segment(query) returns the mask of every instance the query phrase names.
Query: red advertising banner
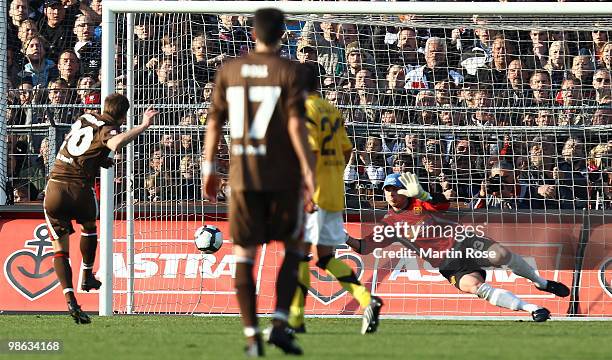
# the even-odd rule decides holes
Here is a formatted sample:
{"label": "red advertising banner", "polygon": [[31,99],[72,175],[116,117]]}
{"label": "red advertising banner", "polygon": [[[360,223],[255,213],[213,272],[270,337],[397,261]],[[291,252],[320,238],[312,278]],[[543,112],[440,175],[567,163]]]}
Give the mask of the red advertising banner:
{"label": "red advertising banner", "polygon": [[[216,254],[203,254],[193,245],[193,231],[201,224],[187,221],[172,222],[150,221],[135,221],[134,290],[134,311],[158,313],[238,313],[233,284],[235,265],[229,241]],[[372,292],[385,300],[384,314],[410,315],[487,316],[519,315],[493,306],[475,296],[461,293],[426,262],[417,258],[378,258],[373,255],[361,255],[341,246],[336,255],[352,266],[358,277]],[[0,284],[0,311],[64,311],[66,307],[63,295],[52,266],[52,247],[44,221],[33,219],[0,221],[0,256],[3,268]],[[502,223],[488,223],[486,234],[524,257],[543,277],[560,281],[570,286],[572,282],[574,261],[580,235],[581,224],[529,223]],[[583,272],[583,281],[580,287],[580,313],[589,316],[612,316],[611,272],[612,266],[612,248],[605,240],[612,230],[609,224],[592,229],[591,244],[585,255],[585,269],[604,269]],[[311,268],[311,289],[306,309],[307,313],[337,315],[359,313],[359,305],[336,282],[312,263]],[[525,300],[545,306],[556,316],[565,316],[569,305],[569,298],[561,299],[535,289],[532,283],[505,269],[487,270],[487,281],[494,286],[510,290]],[[259,297],[258,306],[262,313],[273,312],[275,278],[282,261],[283,249],[281,244],[271,243],[264,247],[256,260],[254,272]],[[116,229],[113,259],[114,310],[126,312],[128,268],[125,234]],[[79,288],[81,259],[79,247],[79,232],[70,238],[70,255],[73,268],[75,289]],[[86,311],[98,311],[98,292],[85,293],[78,290],[77,296]],[[350,223],[345,226],[352,236],[362,237],[362,224]],[[228,235],[228,224],[224,222],[207,222]],[[395,244],[383,249],[388,251],[401,250],[399,245]],[[124,229],[124,223],[117,221],[114,228]],[[98,269],[99,256],[94,271]]]}

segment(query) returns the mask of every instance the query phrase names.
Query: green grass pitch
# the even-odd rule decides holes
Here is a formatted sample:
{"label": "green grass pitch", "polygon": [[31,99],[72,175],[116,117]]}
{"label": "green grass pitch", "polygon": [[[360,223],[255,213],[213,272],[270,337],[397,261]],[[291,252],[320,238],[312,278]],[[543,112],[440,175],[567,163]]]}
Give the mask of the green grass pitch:
{"label": "green grass pitch", "polygon": [[[335,319],[307,319],[308,333],[298,337],[308,359],[388,359],[519,360],[552,359],[584,360],[612,359],[612,324],[608,322],[575,322],[551,321],[544,323],[509,321],[484,321],[382,320],[378,333],[366,336],[359,335],[360,320],[355,318]],[[177,359],[184,360],[207,359],[241,359],[243,343],[240,323],[238,317],[148,316],[117,316],[104,318],[94,317],[92,324],[77,326],[68,316],[2,315],[0,319],[0,340],[35,340],[62,339],[64,348],[62,354],[0,354],[0,359],[87,359]],[[267,347],[266,358],[286,358],[279,350]],[[263,319],[262,324],[268,324],[267,319]]]}

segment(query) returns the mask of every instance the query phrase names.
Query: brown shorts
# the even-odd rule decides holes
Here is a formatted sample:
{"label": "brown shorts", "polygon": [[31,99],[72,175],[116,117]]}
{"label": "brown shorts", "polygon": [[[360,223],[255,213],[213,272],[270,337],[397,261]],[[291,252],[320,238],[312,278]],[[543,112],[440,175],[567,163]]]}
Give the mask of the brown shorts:
{"label": "brown shorts", "polygon": [[95,194],[94,189],[86,185],[77,183],[71,183],[50,179],[46,188],[43,206],[45,215],[46,222],[52,237],[55,240],[64,235],[71,234],[75,232],[71,222],[75,220],[80,224],[88,222],[93,222],[97,219],[98,206]]}
{"label": "brown shorts", "polygon": [[229,214],[230,234],[234,244],[246,247],[263,244],[273,240],[281,241],[290,244],[298,245],[303,240],[303,227],[304,215],[300,191],[265,192],[249,191],[237,191],[231,190]]}

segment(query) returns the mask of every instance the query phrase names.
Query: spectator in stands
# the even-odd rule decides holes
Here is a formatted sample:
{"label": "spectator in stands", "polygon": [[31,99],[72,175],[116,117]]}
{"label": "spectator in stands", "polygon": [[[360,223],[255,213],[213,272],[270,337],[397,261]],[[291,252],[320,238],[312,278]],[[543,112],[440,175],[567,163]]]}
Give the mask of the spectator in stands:
{"label": "spectator in stands", "polygon": [[[322,36],[302,36],[309,41],[314,41],[317,46],[318,58],[317,56],[318,62],[325,68],[325,73],[334,76],[340,76],[344,69],[342,63],[345,59],[344,52],[344,48],[349,46],[348,45],[344,46],[338,42],[337,35],[337,25],[329,21],[325,20],[320,23],[320,27],[322,32]],[[323,19],[327,18],[325,15]]]}
{"label": "spectator in stands", "polygon": [[499,103],[501,106],[509,108],[507,112],[508,121],[512,125],[519,125],[523,119],[524,109],[527,100],[529,88],[525,82],[529,79],[528,72],[525,70],[522,59],[515,59],[510,61],[506,70],[506,78],[507,80],[505,86],[501,86],[499,91],[495,91],[501,99]]}
{"label": "spectator in stands", "polygon": [[585,118],[583,112],[577,108],[582,106],[582,87],[580,81],[574,78],[568,78],[563,81],[560,94],[561,96],[561,103],[564,107],[558,114],[558,125],[563,126],[568,126],[585,125]]}
{"label": "spectator in stands", "polygon": [[417,33],[414,28],[403,27],[398,30],[397,35],[397,42],[388,48],[388,52],[381,54],[381,61],[391,64],[401,65],[408,72],[424,64],[425,62],[421,53],[418,52]]}
{"label": "spectator in stands", "polygon": [[532,52],[526,57],[531,57],[535,66],[535,69],[543,69],[547,62],[548,46],[548,32],[541,30],[530,30],[530,36],[532,44],[531,49],[527,49]]}
{"label": "spectator in stands", "polygon": [[149,57],[155,54],[159,54],[159,44],[156,40],[155,28],[152,24],[153,19],[147,14],[135,14],[134,34],[136,35],[134,40],[135,66],[138,70],[147,69],[151,69],[153,64],[149,62],[153,59]]}
{"label": "spectator in stands", "polygon": [[539,127],[556,126],[557,124],[554,114],[552,109],[542,109],[538,110],[537,115],[535,119],[535,125]]}
{"label": "spectator in stands", "polygon": [[499,34],[493,39],[491,54],[492,52],[492,60],[491,64],[493,84],[494,88],[503,88],[506,83],[506,78],[509,64],[514,60],[513,56],[516,54],[516,50],[512,42],[506,39],[503,35]]}
{"label": "spectator in stands", "polygon": [[597,109],[594,114],[591,121],[591,125],[612,125],[612,108],[608,107],[604,107],[604,108]]}
{"label": "spectator in stands", "polygon": [[76,54],[73,50],[65,50],[60,53],[58,62],[57,67],[61,78],[65,80],[71,90],[70,91],[67,101],[71,103],[76,101],[76,95],[72,89],[76,89],[78,85],[78,81],[80,78],[80,62]]}
{"label": "spectator in stands", "polygon": [[601,187],[598,186],[594,192],[593,190],[594,196],[592,197],[596,199],[595,209],[612,209],[612,167],[604,169],[601,180]]}
{"label": "spectator in stands", "polygon": [[94,85],[96,84],[96,80],[92,76],[88,75],[83,75],[85,76],[80,77],[77,82],[76,91],[78,99],[77,102],[85,105],[86,98],[90,92],[94,89]]}
{"label": "spectator in stands", "polygon": [[603,47],[601,60],[602,62],[602,68],[604,68],[608,70],[608,71],[612,71],[612,42],[607,42]]}
{"label": "spectator in stands", "polygon": [[381,101],[384,105],[391,106],[405,107],[412,102],[411,98],[408,94],[407,90],[404,88],[405,84],[405,71],[403,66],[391,64],[387,69],[383,100]]}
{"label": "spectator in stands", "polygon": [[299,62],[303,64],[309,62],[307,63],[317,62],[317,52],[315,46],[313,42],[306,39],[302,39],[297,42],[297,48],[296,57]]}
{"label": "spectator in stands", "polygon": [[180,135],[180,146],[178,152],[180,154],[197,154],[201,152],[195,147],[197,147],[199,142],[198,141],[194,141],[192,133],[184,133]]}
{"label": "spectator in stands", "polygon": [[[17,49],[23,46],[23,41],[20,34],[19,35],[21,24],[30,18],[30,8],[28,0],[13,0],[10,4],[8,13],[9,17],[9,22],[6,27],[7,29],[6,39],[8,47],[9,48]],[[17,39],[21,40],[21,44],[17,40]]]}
{"label": "spectator in stands", "polygon": [[236,17],[232,15],[219,15],[218,35],[217,33],[219,47],[221,54],[224,54],[230,57],[236,57],[248,53],[248,46],[249,36],[243,28],[236,23]]}
{"label": "spectator in stands", "polygon": [[378,105],[378,98],[375,89],[371,71],[367,69],[361,69],[355,74],[354,97],[350,98],[354,107],[350,110],[349,122],[375,122],[375,112],[373,106]]}
{"label": "spectator in stands", "polygon": [[560,179],[555,148],[555,141],[553,137],[547,136],[544,137],[537,137],[532,140],[530,145],[529,166],[528,170],[521,174],[523,180],[531,186],[537,188],[536,193],[532,194],[535,199],[539,200],[540,206],[538,208],[550,209],[571,208],[575,207],[572,189],[571,179]]}
{"label": "spectator in stands", "polygon": [[59,124],[72,124],[76,118],[80,115],[80,110],[73,107],[66,107],[62,106],[70,103],[70,90],[67,82],[63,78],[59,78],[50,82],[48,88],[48,101],[49,107],[45,111],[45,116],[44,120],[52,125]]}
{"label": "spectator in stands", "polygon": [[527,104],[532,107],[549,107],[552,105],[551,86],[551,82],[549,73],[545,71],[539,70],[533,73],[530,78],[531,96]]}
{"label": "spectator in stands", "polygon": [[475,209],[525,209],[538,208],[539,203],[531,202],[531,193],[532,189],[526,184],[520,182],[516,175],[514,165],[510,162],[502,161],[494,164],[491,169],[488,178],[482,181],[479,192],[475,195],[470,203],[470,208]]}
{"label": "spectator in stands", "polygon": [[201,186],[199,176],[199,162],[195,160],[192,155],[184,155],[180,161],[180,178],[178,186],[178,198],[181,200],[192,200],[201,198],[200,191]]}
{"label": "spectator in stands", "polygon": [[592,61],[597,69],[605,68],[602,62],[603,49],[605,45],[608,41],[608,33],[604,30],[594,29],[591,33],[591,37],[592,41],[588,47],[580,49],[580,55],[589,55]]}
{"label": "spectator in stands", "polygon": [[383,151],[381,138],[373,136],[369,136],[366,141],[363,151],[359,151],[359,158],[364,165],[367,178],[376,188],[383,182],[387,172],[386,169],[386,160]]}
{"label": "spectator in stands", "polygon": [[444,81],[439,81],[435,83],[434,88],[435,92],[436,104],[437,106],[450,105],[455,102],[452,101],[452,95],[455,91],[454,83],[447,80],[442,80]]}
{"label": "spectator in stands", "polygon": [[424,148],[424,152],[421,157],[421,161],[423,169],[420,173],[420,177],[419,181],[423,186],[426,191],[432,193],[432,191],[444,194],[447,199],[453,198],[456,194],[449,184],[445,170],[442,152],[440,144],[438,140],[433,140],[427,142]]}
{"label": "spectator in stands", "polygon": [[453,144],[453,152],[451,156],[447,171],[445,171],[447,184],[445,188],[454,190],[453,198],[454,197],[461,202],[469,202],[474,195],[478,190],[478,185],[484,177],[484,172],[481,153],[476,139],[467,137],[458,137]]}
{"label": "spectator in stands", "polygon": [[337,41],[341,47],[346,47],[348,44],[359,41],[359,36],[357,25],[352,23],[338,23],[335,30],[336,31]]}
{"label": "spectator in stands", "polygon": [[[341,80],[341,85],[347,88],[351,89],[355,88],[355,81],[357,74],[360,70],[364,69],[364,63],[367,63],[366,57],[368,56],[366,52],[360,48],[358,42],[354,42],[347,45],[346,50],[346,56],[347,68],[345,72],[340,76]],[[371,70],[370,73],[370,78],[374,78],[371,75]]]}
{"label": "spectator in stands", "polygon": [[596,104],[601,105],[609,105],[612,100],[612,88],[610,71],[604,69],[600,69],[594,72],[593,79],[593,87],[595,91],[595,100]]}
{"label": "spectator in stands", "polygon": [[422,90],[417,93],[415,104],[417,108],[417,116],[413,123],[424,125],[436,125],[438,120],[437,121],[436,112],[432,108],[436,107],[436,102],[435,95],[433,91],[426,90]]}
{"label": "spectator in stands", "polygon": [[560,88],[562,81],[568,77],[570,68],[568,62],[569,58],[567,44],[561,41],[555,41],[550,44],[548,60],[544,68],[549,74],[551,81],[552,90],[556,90]]}
{"label": "spectator in stands", "polygon": [[563,160],[559,162],[558,167],[557,176],[560,181],[566,181],[570,187],[569,189],[573,192],[573,198],[584,200],[588,200],[587,191],[587,174],[588,172],[586,160],[586,147],[583,141],[577,138],[570,137],[564,144],[561,154]]}
{"label": "spectator in stands", "polygon": [[38,34],[38,27],[35,21],[31,19],[26,19],[19,25],[18,32],[18,37],[22,45],[27,42],[37,34]]}
{"label": "spectator in stands", "polygon": [[453,82],[455,85],[459,85],[463,80],[463,76],[457,72],[448,68],[447,59],[447,53],[446,44],[443,39],[436,37],[432,37],[427,40],[425,47],[425,56],[426,64],[410,71],[406,75],[406,89],[433,89],[436,81],[448,80]]}
{"label": "spectator in stands", "polygon": [[70,19],[66,18],[66,10],[60,0],[44,0],[44,16],[39,26],[40,35],[48,41],[48,56],[52,61],[57,61],[60,53],[62,50],[73,48],[76,41],[73,31],[74,23],[74,19]]}
{"label": "spectator in stands", "polygon": [[578,55],[573,57],[572,62],[572,67],[571,72],[573,77],[581,81],[584,85],[588,86],[592,83],[592,79],[594,68],[593,64],[589,56],[582,55]]}
{"label": "spectator in stands", "polygon": [[33,124],[33,116],[34,114],[33,109],[27,106],[34,104],[34,92],[33,85],[29,82],[24,82],[19,85],[18,89],[18,96],[19,100],[18,104],[22,107],[13,110],[11,116],[8,116],[8,125],[18,125]]}
{"label": "spectator in stands", "polygon": [[200,86],[214,80],[214,72],[216,65],[222,61],[222,59],[213,60],[217,57],[209,57],[212,52],[212,46],[211,42],[206,34],[202,33],[193,37],[191,41],[192,60],[194,63],[194,74],[196,83]]}
{"label": "spectator in stands", "polygon": [[93,107],[88,107],[83,109],[84,114],[96,114],[100,115],[101,94],[98,90],[94,90],[89,92],[85,99],[84,104],[87,105],[96,105]]}
{"label": "spectator in stands", "polygon": [[97,75],[101,67],[101,62],[102,52],[100,42],[94,40],[94,35],[95,23],[91,16],[81,14],[75,19],[74,31],[77,40],[74,46],[74,51],[81,63],[81,72],[91,74]]}
{"label": "spectator in stands", "polygon": [[459,111],[453,110],[451,104],[443,104],[438,112],[437,118],[439,119],[439,124],[445,126],[460,126],[465,125],[461,121],[461,117]]}
{"label": "spectator in stands", "polygon": [[10,25],[17,29],[23,21],[27,20],[30,16],[30,6],[28,0],[12,0],[10,6],[8,14],[10,18]]}
{"label": "spectator in stands", "polygon": [[31,161],[28,161],[27,166],[22,169],[19,174],[19,178],[26,179],[33,185],[34,191],[30,198],[31,200],[35,200],[38,194],[43,195],[47,179],[47,171],[49,168],[49,159],[50,155],[49,141],[47,137],[44,137],[41,141],[37,157]]}
{"label": "spectator in stands", "polygon": [[146,191],[146,196],[144,199],[145,201],[156,202],[163,201],[172,200],[172,195],[175,195],[172,179],[163,173],[156,173],[147,176],[144,184]]}
{"label": "spectator in stands", "polygon": [[26,43],[22,49],[22,51],[26,57],[28,62],[19,74],[19,78],[22,80],[26,78],[31,79],[33,86],[40,88],[41,87],[47,87],[48,82],[52,79],[56,78],[60,75],[55,64],[51,59],[47,58],[46,53],[44,40],[41,36],[36,35]]}
{"label": "spectator in stands", "polygon": [[405,76],[405,71],[403,66],[397,65],[392,64],[388,66],[386,78],[386,86],[385,93],[389,94],[398,93],[404,94]]}
{"label": "spectator in stands", "polygon": [[498,119],[495,113],[495,105],[491,88],[487,86],[481,86],[480,88],[473,92],[473,103],[469,104],[468,106],[474,105],[474,110],[471,119],[467,123],[468,125],[483,126],[488,126],[509,125],[504,121]]}
{"label": "spectator in stands", "polygon": [[392,173],[402,173],[409,172],[418,175],[421,170],[417,165],[415,165],[417,157],[415,155],[406,153],[402,153],[393,156],[392,169]]}

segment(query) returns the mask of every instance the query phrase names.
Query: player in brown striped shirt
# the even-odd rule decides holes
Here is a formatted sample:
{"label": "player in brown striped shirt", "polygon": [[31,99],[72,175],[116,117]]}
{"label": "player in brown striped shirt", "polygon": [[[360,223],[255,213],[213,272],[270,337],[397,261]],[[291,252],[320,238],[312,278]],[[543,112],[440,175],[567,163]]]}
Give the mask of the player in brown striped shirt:
{"label": "player in brown striped shirt", "polygon": [[76,323],[87,324],[91,321],[88,315],[82,311],[75,298],[72,280],[72,270],[69,260],[69,235],[75,232],[71,220],[76,220],[81,226],[80,248],[83,261],[83,281],[80,289],[87,291],[100,288],[101,282],[96,279],[92,271],[95,260],[97,241],[96,221],[98,210],[98,206],[93,188],[94,180],[100,167],[111,167],[113,162],[108,158],[110,151],[116,151],[130,142],[150,126],[158,112],[150,108],[145,111],[141,124],[124,133],[119,133],[130,105],[128,99],[121,94],[115,93],[105,98],[103,115],[87,114],[83,115],[72,125],[71,130],[59,150],[46,188],[43,207],[46,221],[53,242],[54,256],[54,268],[64,292],[70,314]]}
{"label": "player in brown striped shirt", "polygon": [[[279,347],[286,353],[301,354],[301,350],[287,330],[287,319],[289,308],[297,283],[297,266],[302,257],[303,201],[310,204],[314,187],[314,157],[309,149],[304,118],[304,103],[305,97],[295,64],[279,56],[280,40],[284,32],[284,14],[276,9],[260,9],[255,14],[255,36],[257,40],[255,52],[229,62],[218,72],[212,106],[208,119],[205,147],[208,161],[202,164],[203,178],[203,194],[213,202],[217,193],[218,181],[213,162],[223,123],[229,120],[231,142],[230,147],[231,156],[229,182],[231,189],[229,212],[230,230],[233,241],[236,264],[235,286],[243,320],[244,333],[248,340],[247,356],[263,356],[261,337],[257,322],[255,286],[252,271],[258,246],[272,240],[282,241],[285,245],[285,257],[279,271],[276,285],[277,301],[269,342]],[[306,190],[302,199],[302,182]]]}

